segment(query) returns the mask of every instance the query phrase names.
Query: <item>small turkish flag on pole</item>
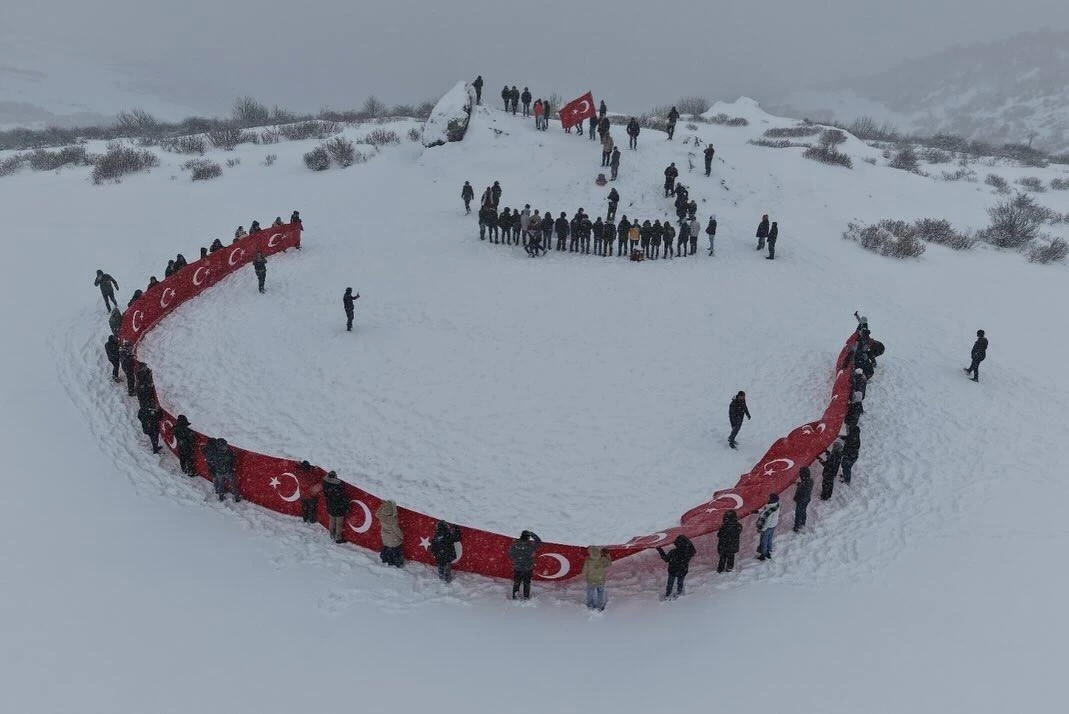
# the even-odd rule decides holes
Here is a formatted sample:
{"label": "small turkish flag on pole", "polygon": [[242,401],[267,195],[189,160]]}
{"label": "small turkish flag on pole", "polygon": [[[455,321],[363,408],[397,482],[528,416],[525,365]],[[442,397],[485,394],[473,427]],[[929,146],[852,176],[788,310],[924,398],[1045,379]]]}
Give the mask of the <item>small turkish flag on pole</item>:
{"label": "small turkish flag on pole", "polygon": [[593,97],[591,91],[565,105],[560,111],[560,115],[562,127],[566,129],[571,127],[586,119],[596,116]]}

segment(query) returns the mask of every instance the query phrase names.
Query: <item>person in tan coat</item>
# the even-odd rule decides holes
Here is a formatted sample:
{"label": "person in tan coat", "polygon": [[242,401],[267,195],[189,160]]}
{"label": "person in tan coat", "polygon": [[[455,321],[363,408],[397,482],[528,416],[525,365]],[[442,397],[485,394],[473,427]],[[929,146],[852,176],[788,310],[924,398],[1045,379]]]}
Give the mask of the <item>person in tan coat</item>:
{"label": "person in tan coat", "polygon": [[376,511],[376,517],[379,521],[382,546],[380,557],[382,562],[393,567],[403,567],[404,561],[402,550],[403,534],[399,524],[397,506],[392,500],[385,500]]}
{"label": "person in tan coat", "polygon": [[607,600],[605,590],[606,573],[612,562],[610,555],[599,547],[591,545],[588,549],[588,558],[584,561],[582,572],[586,580],[586,604],[588,609],[601,611],[605,609]]}

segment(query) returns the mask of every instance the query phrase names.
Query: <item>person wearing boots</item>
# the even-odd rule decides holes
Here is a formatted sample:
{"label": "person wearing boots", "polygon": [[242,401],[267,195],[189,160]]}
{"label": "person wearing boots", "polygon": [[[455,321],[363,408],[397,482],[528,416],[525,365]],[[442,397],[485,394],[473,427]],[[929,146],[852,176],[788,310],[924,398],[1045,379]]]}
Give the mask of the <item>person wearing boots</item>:
{"label": "person wearing boots", "polygon": [[118,338],[113,334],[108,336],[105,345],[105,350],[106,356],[112,368],[112,379],[116,382],[121,381],[118,374],[120,367],[120,344]]}
{"label": "person wearing boots", "polygon": [[757,512],[756,527],[760,536],[760,541],[757,556],[758,560],[769,560],[772,556],[773,542],[775,531],[779,521],[780,509],[779,496],[774,493],[769,496],[768,503]]}
{"label": "person wearing boots", "polygon": [[980,363],[986,359],[986,353],[988,346],[988,341],[985,335],[985,331],[981,329],[976,332],[977,338],[971,350],[971,362],[970,366],[964,369],[965,373],[972,375],[971,379],[975,382],[979,382],[979,369]]}
{"label": "person wearing boots", "polygon": [[756,249],[759,251],[764,249],[766,240],[769,234],[769,219],[767,214],[764,214],[757,228],[756,235],[758,241]]}
{"label": "person wearing boots", "polygon": [[717,569],[718,573],[733,571],[736,555],[739,551],[742,526],[738,519],[737,512],[733,509],[726,512],[722,524],[717,532],[719,561]]}
{"label": "person wearing boots", "polygon": [[778,237],[778,222],[772,222],[767,235],[768,254],[765,259],[774,260],[775,256],[775,248]]}
{"label": "person wearing boots", "polygon": [[715,240],[717,228],[717,223],[716,214],[711,214],[708,224],[705,230],[709,242],[708,255],[711,257],[715,256]]}
{"label": "person wearing boots", "polygon": [[435,560],[439,579],[447,583],[453,579],[452,564],[457,557],[456,544],[461,541],[461,532],[458,526],[439,519],[436,525],[435,533],[431,540],[430,551]]}
{"label": "person wearing boots", "polygon": [[513,564],[513,578],[512,599],[516,599],[522,585],[522,598],[527,601],[530,597],[530,587],[537,551],[542,542],[539,536],[528,530],[523,530],[519,538],[513,541],[508,551],[508,556]]}
{"label": "person wearing boots", "polygon": [[793,499],[795,504],[795,517],[793,527],[793,532],[799,532],[806,523],[807,517],[807,508],[812,496],[813,482],[809,467],[801,467],[799,471],[799,481],[797,485]]}
{"label": "person wearing boots", "polygon": [[339,544],[345,542],[344,533],[345,520],[348,515],[351,506],[345,485],[338,477],[336,472],[332,470],[324,478],[322,484],[322,492],[325,499],[328,516],[328,526],[330,534],[335,543]]}
{"label": "person wearing boots", "polygon": [[397,505],[391,500],[385,500],[376,511],[376,516],[379,522],[382,545],[380,556],[382,562],[393,567],[404,567],[404,558],[402,550],[403,538],[403,533],[399,524]]}
{"label": "person wearing boots", "polygon": [[843,444],[841,440],[836,440],[826,452],[822,456],[818,456],[817,459],[822,465],[822,486],[820,494],[820,500],[829,500],[833,495],[835,480],[839,470],[842,459],[843,449]]}
{"label": "person wearing boots", "polygon": [[[667,553],[660,545],[656,549],[661,558],[667,565],[667,580],[664,599],[673,599],[684,594],[684,581],[689,569],[689,563],[696,553],[696,549],[690,539],[683,535],[677,535],[673,542],[674,548]],[[675,587],[675,594],[671,593]]]}
{"label": "person wearing boots", "polygon": [[743,416],[747,419],[751,418],[746,401],[744,391],[739,391],[729,405],[729,423],[731,427],[731,431],[728,442],[730,447],[734,449],[737,448],[736,438],[743,423]]}
{"label": "person wearing boots", "polygon": [[610,555],[599,547],[591,545],[587,548],[588,556],[583,565],[582,572],[586,581],[586,607],[591,610],[603,611],[607,603],[607,599],[605,590],[606,574],[612,562]]}
{"label": "person wearing boots", "polygon": [[139,409],[137,416],[142,428],[144,434],[149,438],[152,448],[152,452],[155,454],[160,452],[162,448],[159,443],[159,435],[160,425],[158,412],[154,406],[144,406]]}
{"label": "person wearing boots", "polygon": [[359,293],[353,294],[351,287],[347,287],[343,295],[343,306],[346,316],[346,330],[351,332],[355,313],[355,301],[360,297]]}
{"label": "person wearing boots", "polygon": [[265,292],[266,266],[266,257],[258,250],[252,262],[258,283],[258,290],[261,294]]}
{"label": "person wearing boots", "polygon": [[185,415],[180,414],[177,418],[172,434],[175,444],[181,471],[191,477],[196,475],[194,465],[195,443],[195,436]]}

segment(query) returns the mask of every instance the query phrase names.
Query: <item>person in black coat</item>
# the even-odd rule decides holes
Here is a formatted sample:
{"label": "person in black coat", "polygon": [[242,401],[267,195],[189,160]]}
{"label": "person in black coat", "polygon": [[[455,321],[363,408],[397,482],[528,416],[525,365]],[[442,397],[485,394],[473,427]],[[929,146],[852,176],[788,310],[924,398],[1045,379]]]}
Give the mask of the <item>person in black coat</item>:
{"label": "person in black coat", "polygon": [[629,137],[629,148],[633,150],[637,150],[637,141],[640,131],[640,126],[635,117],[632,117],[628,123],[626,128],[626,132]]}
{"label": "person in black coat", "polygon": [[298,210],[294,210],[291,214],[290,221],[291,224],[295,224],[303,227],[302,220]]}
{"label": "person in black coat", "polygon": [[843,442],[837,439],[831,446],[818,460],[822,465],[822,486],[820,494],[820,500],[827,500],[832,497],[834,489],[835,480],[839,470],[842,459],[843,449]]}
{"label": "person in black coat", "polygon": [[183,254],[178,254],[175,259],[174,264],[175,268],[175,272],[177,272],[188,265],[187,260],[185,259]]}
{"label": "person in black coat", "polygon": [[988,341],[983,330],[977,330],[977,338],[971,350],[971,362],[970,367],[964,368],[965,374],[972,374],[972,381],[979,382],[979,368],[980,364],[986,357],[986,353],[988,346]]}
{"label": "person in black coat", "polygon": [[767,214],[764,214],[757,228],[756,235],[758,241],[756,249],[759,251],[765,248],[765,242],[769,233],[769,219]]}
{"label": "person in black coat", "polygon": [[677,597],[684,594],[684,581],[689,569],[689,563],[696,553],[696,549],[690,539],[683,535],[678,535],[673,542],[674,548],[667,554],[662,547],[657,546],[657,551],[662,560],[667,563],[668,576],[665,593],[665,599],[671,598],[674,584]]}
{"label": "person in black coat", "polygon": [[248,235],[253,235],[258,233],[262,230],[260,225],[257,220],[253,220],[248,231]]}
{"label": "person in black coat", "polygon": [[768,254],[765,259],[774,260],[776,242],[778,238],[778,222],[772,222],[767,236]]}
{"label": "person in black coat", "polygon": [[511,110],[513,115],[516,115],[518,107],[520,96],[520,92],[514,84],[510,91],[510,96]]}
{"label": "person in black coat", "polygon": [[620,196],[616,188],[612,188],[608,195],[608,210],[606,220],[610,221],[614,221],[620,197]]}
{"label": "person in black coat", "polygon": [[606,257],[611,257],[613,253],[613,246],[615,241],[616,231],[616,224],[610,220],[604,224],[604,238],[603,251],[602,255]]}
{"label": "person in black coat", "polygon": [[626,254],[627,243],[629,238],[629,233],[632,225],[625,214],[618,225],[617,234],[617,256],[620,257]]}
{"label": "person in black coat", "polygon": [[484,85],[484,82],[480,74],[472,83],[473,88],[475,89],[476,95],[476,104],[481,106],[481,99],[482,89]]}
{"label": "person in black coat", "polygon": [[173,260],[169,260],[164,270],[165,278],[171,277],[176,271],[175,265],[175,261]]}
{"label": "person in black coat", "polygon": [[675,194],[675,182],[678,175],[678,170],[673,162],[665,169],[664,174],[665,178],[664,185],[665,197]]}
{"label": "person in black coat", "polygon": [[159,443],[159,432],[160,424],[157,410],[151,406],[144,406],[139,409],[137,416],[143,431],[149,438],[152,446],[152,453],[159,453],[162,448]]}
{"label": "person in black coat", "polygon": [[119,347],[119,359],[122,370],[126,378],[127,384],[128,396],[134,396],[137,394],[136,383],[136,362],[133,347],[127,342],[123,341]]}
{"label": "person in black coat", "polygon": [[735,557],[740,548],[740,541],[742,526],[738,519],[736,511],[732,509],[726,512],[722,524],[717,532],[719,561],[717,569],[717,573],[730,572],[734,569]]}
{"label": "person in black coat", "polygon": [[530,117],[530,108],[532,99],[532,95],[527,87],[525,87],[520,96],[520,100],[522,104],[522,116],[526,117]]}
{"label": "person in black coat", "polygon": [[729,423],[732,428],[728,442],[731,448],[738,448],[735,440],[742,425],[744,416],[747,420],[751,418],[745,399],[745,391],[739,391],[729,404]]}
{"label": "person in black coat", "polygon": [[121,381],[118,374],[120,366],[120,344],[118,338],[113,334],[108,336],[105,346],[105,352],[108,360],[112,367],[112,379],[116,382]]}
{"label": "person in black coat", "polygon": [[360,297],[359,293],[353,294],[351,287],[347,287],[343,295],[343,306],[346,316],[346,321],[347,323],[346,330],[351,332],[353,323],[355,308],[355,300]]}
{"label": "person in black coat", "polygon": [[237,477],[235,473],[235,455],[224,438],[210,438],[202,448],[202,452],[213,481],[213,486],[219,501],[223,501],[228,490],[233,494],[235,502],[239,502],[241,498],[237,486]]}
{"label": "person in black coat", "polygon": [[556,249],[559,251],[566,251],[566,243],[569,236],[570,225],[565,212],[561,212],[560,216],[555,220],[555,230],[557,238]]}
{"label": "person in black coat", "polygon": [[793,532],[799,532],[806,523],[807,517],[807,508],[812,496],[813,482],[809,467],[801,467],[799,471],[799,479],[793,499],[795,504],[795,516],[793,528]]}
{"label": "person in black coat", "polygon": [[224,246],[219,238],[215,238],[210,245],[209,249],[209,253],[213,253],[219,250],[222,250]]}
{"label": "person in black coat", "polygon": [[136,394],[140,407],[157,407],[157,402],[152,370],[146,363],[138,363],[135,371],[136,377]]}
{"label": "person in black coat", "polygon": [[851,392],[860,392],[863,400],[867,390],[867,380],[864,375],[864,371],[860,368],[855,368],[851,376]]}
{"label": "person in black coat", "polygon": [[501,197],[503,192],[499,182],[495,180],[490,188],[491,195],[493,206],[496,210],[499,206]]}
{"label": "person in black coat", "polygon": [[345,485],[338,477],[335,471],[330,471],[322,481],[322,491],[326,504],[329,521],[328,525],[331,536],[336,543],[344,543],[344,523],[350,509],[350,503]]}
{"label": "person in black coat", "polygon": [[137,288],[133,293],[131,298],[128,302],[128,308],[132,306],[135,302],[143,296],[143,291]]}
{"label": "person in black coat", "polygon": [[194,462],[195,444],[195,436],[185,415],[178,415],[172,434],[175,443],[180,465],[182,472],[190,476],[195,476]]}
{"label": "person in black coat", "polygon": [[439,578],[445,582],[449,582],[453,579],[452,564],[457,557],[456,543],[461,542],[461,532],[459,527],[439,519],[436,525],[435,533],[431,540],[430,551],[436,562]]}
{"label": "person in black coat", "polygon": [[843,482],[849,484],[852,476],[852,469],[858,458],[861,443],[859,426],[854,425],[849,428],[843,443],[841,464],[842,470],[842,478]]}
{"label": "person in black coat", "polygon": [[111,276],[98,269],[94,281],[94,286],[98,286],[105,304],[106,310],[110,311],[113,307],[117,309],[117,301],[113,292],[119,288],[117,281]]}
{"label": "person in black coat", "polygon": [[258,290],[261,294],[265,292],[266,269],[266,257],[258,250],[252,262],[252,263],[258,283]]}
{"label": "person in black coat", "polygon": [[553,248],[552,239],[554,227],[554,220],[550,211],[544,212],[540,228],[542,235],[542,246],[543,252],[547,252]]}
{"label": "person in black coat", "polygon": [[715,149],[712,144],[708,144],[704,151],[705,170],[705,174],[707,177],[711,175],[711,169],[713,158],[715,154]]}
{"label": "person in black coat", "polygon": [[607,111],[607,107],[605,102],[602,99],[599,104],[599,119],[603,119],[606,118]]}
{"label": "person in black coat", "polygon": [[462,188],[461,196],[465,207],[466,215],[470,215],[470,204],[474,197],[474,191],[469,181],[465,181],[464,185]]}
{"label": "person in black coat", "polygon": [[668,141],[673,139],[677,121],[679,120],[680,114],[675,106],[673,106],[667,116],[668,123],[667,127]]}

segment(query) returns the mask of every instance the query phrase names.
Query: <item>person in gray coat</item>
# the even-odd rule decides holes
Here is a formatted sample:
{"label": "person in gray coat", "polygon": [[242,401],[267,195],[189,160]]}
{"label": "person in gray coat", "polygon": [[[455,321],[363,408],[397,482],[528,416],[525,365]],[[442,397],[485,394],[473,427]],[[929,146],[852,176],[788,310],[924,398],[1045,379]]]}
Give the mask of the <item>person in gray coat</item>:
{"label": "person in gray coat", "polygon": [[530,586],[534,567],[534,563],[537,551],[542,542],[538,535],[525,529],[518,539],[514,540],[509,549],[508,555],[514,567],[512,599],[516,599],[521,586],[523,590],[523,599],[527,601],[530,597]]}
{"label": "person in gray coat", "polygon": [[118,336],[122,323],[123,313],[115,306],[111,311],[108,322],[109,322],[109,326],[113,335]]}

